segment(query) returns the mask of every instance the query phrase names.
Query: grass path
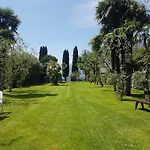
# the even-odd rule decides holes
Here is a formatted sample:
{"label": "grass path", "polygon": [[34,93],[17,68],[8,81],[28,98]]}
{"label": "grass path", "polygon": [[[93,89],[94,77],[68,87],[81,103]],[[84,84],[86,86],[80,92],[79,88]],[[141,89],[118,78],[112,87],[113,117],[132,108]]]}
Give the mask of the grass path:
{"label": "grass path", "polygon": [[[5,90],[5,115],[0,114],[0,150],[102,150],[139,150],[150,150],[150,113],[148,112],[138,110],[134,111],[134,102],[123,102],[116,100],[115,95],[112,91],[111,87],[99,88],[98,87],[88,83],[69,83],[65,84],[62,84],[62,86],[54,87],[47,85],[30,87],[28,88],[15,89],[13,93],[7,93]],[[131,97],[126,97],[127,100],[132,99]]]}

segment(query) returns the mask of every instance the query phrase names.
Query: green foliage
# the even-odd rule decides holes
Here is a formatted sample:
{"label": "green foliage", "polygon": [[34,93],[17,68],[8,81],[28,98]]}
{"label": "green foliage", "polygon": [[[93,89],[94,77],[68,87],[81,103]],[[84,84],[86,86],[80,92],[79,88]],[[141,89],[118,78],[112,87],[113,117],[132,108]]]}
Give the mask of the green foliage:
{"label": "green foliage", "polygon": [[136,21],[140,28],[141,27],[146,23],[149,23],[149,16],[147,13],[147,11],[144,5],[139,4],[137,1],[133,0],[119,0],[121,1],[115,0],[103,0],[102,2],[101,0],[96,8],[96,18],[98,22],[102,24],[103,28],[104,35],[105,34],[106,34],[113,31],[113,30],[122,26],[127,21]]}
{"label": "green foliage", "polygon": [[36,57],[31,54],[30,53],[30,57],[29,61],[28,59],[29,63],[30,68],[29,66],[29,72],[25,80],[24,80],[22,85],[25,86],[34,85],[39,84],[44,82],[41,82],[41,78],[42,68],[43,70],[42,66]]}
{"label": "green foliage", "polygon": [[143,81],[145,81],[145,73],[143,72],[138,72],[140,71],[136,72],[135,72],[133,76],[133,88],[140,90],[143,90]]}
{"label": "green foliage", "polygon": [[72,73],[75,72],[79,71],[78,70],[77,64],[78,56],[78,51],[77,46],[76,46],[73,51],[73,55],[72,68]]}
{"label": "green foliage", "polygon": [[92,51],[98,52],[99,51],[103,40],[103,36],[105,35],[102,34],[100,34],[96,36],[90,41],[89,45],[90,44],[92,47]]}
{"label": "green foliage", "polygon": [[71,81],[79,81],[80,74],[79,70],[78,72],[74,72],[70,75]]}
{"label": "green foliage", "polygon": [[50,81],[52,84],[53,85],[57,85],[58,83],[58,81],[60,78],[61,73],[60,72],[61,68],[59,64],[56,63],[58,62],[51,60],[50,60],[48,65],[47,68],[47,75],[49,76],[50,80]]}
{"label": "green foliage", "polygon": [[[104,0],[99,2],[98,6],[96,8],[96,18],[98,22],[102,25],[101,35],[104,35],[104,41],[102,45],[106,42],[107,51],[110,51],[111,55],[110,56],[111,58],[112,70],[117,72],[119,75],[120,71],[126,71],[126,82],[127,80],[126,87],[126,94],[129,95],[131,94],[131,80],[133,69],[132,50],[134,45],[137,41],[135,40],[137,36],[137,34],[142,31],[144,26],[149,24],[150,20],[150,18],[144,5],[139,4],[137,1],[131,0],[120,0],[122,1],[114,0]],[[98,47],[96,43],[93,47]],[[99,45],[101,42],[99,39],[98,41]]]}
{"label": "green foliage", "polygon": [[48,63],[50,60],[50,56],[49,55],[45,55],[44,57],[40,59],[40,64],[41,62],[44,66],[44,64],[48,64]]}
{"label": "green foliage", "polygon": [[106,82],[107,75],[106,71],[107,72],[104,59],[105,55],[104,57],[103,57],[102,53],[98,52],[95,51],[91,52],[85,50],[81,55],[78,60],[78,67],[82,70],[83,70],[84,73],[87,81],[94,82],[95,84],[99,84],[99,82],[102,88]]}
{"label": "green foliage", "polygon": [[6,58],[8,50],[10,49],[10,45],[11,41],[8,40],[3,38],[1,39],[0,37],[0,91],[2,91],[4,86],[4,70],[6,62]]}
{"label": "green foliage", "polygon": [[15,40],[15,35],[17,32],[18,27],[21,22],[20,21],[17,15],[15,15],[14,11],[12,9],[6,8],[0,8],[0,19],[1,17],[0,22],[0,38],[11,39],[11,40]]}
{"label": "green foliage", "polygon": [[64,50],[63,54],[62,65],[62,74],[65,79],[65,82],[67,77],[68,77],[69,73],[69,54],[68,50]]}
{"label": "green foliage", "polygon": [[91,53],[89,51],[85,50],[84,50],[82,54],[80,55],[82,56],[79,56],[77,64],[78,68],[80,68],[80,70],[82,70],[85,75],[85,80],[87,80],[88,82],[89,78],[89,74],[91,69],[90,66],[91,66],[89,60],[90,62],[90,57]]}
{"label": "green foliage", "polygon": [[10,91],[12,91],[12,88],[15,87],[21,86],[23,82],[26,78],[29,73],[30,63],[31,59],[31,55],[24,51],[25,48],[23,44],[20,45],[19,42],[14,45],[14,46],[9,49],[6,59],[7,60],[5,66],[5,84],[9,90]]}
{"label": "green foliage", "polygon": [[58,62],[56,61],[58,61],[56,57],[51,55],[47,55],[48,51],[47,47],[46,46],[42,46],[41,48],[40,46],[39,59],[39,60],[41,64],[41,68],[40,79],[40,83],[49,83],[49,77],[47,75],[47,68],[50,61]]}
{"label": "green foliage", "polygon": [[[9,45],[13,43],[11,42],[15,42],[15,36],[17,32],[18,27],[20,23],[20,20],[19,20],[17,15],[15,15],[13,10],[6,8],[0,8],[0,91],[4,90],[3,89],[3,81],[4,83],[3,78],[5,62],[5,59],[7,51],[7,47],[3,46],[5,45]],[[8,44],[5,44],[6,43]]]}
{"label": "green foliage", "polygon": [[143,72],[146,64],[146,61],[148,56],[145,48],[135,48],[133,51],[133,59],[134,67],[134,71],[142,71],[143,69]]}
{"label": "green foliage", "polygon": [[40,62],[42,58],[47,55],[48,51],[47,47],[45,46],[41,46],[40,48],[39,57]]}
{"label": "green foliage", "polygon": [[117,89],[116,93],[117,95],[117,99],[122,100],[123,100],[124,95],[125,97],[126,88],[125,90],[126,86],[126,75],[124,71],[120,71],[122,72],[118,75],[116,75],[117,79],[116,78],[117,83],[116,81],[117,85]]}

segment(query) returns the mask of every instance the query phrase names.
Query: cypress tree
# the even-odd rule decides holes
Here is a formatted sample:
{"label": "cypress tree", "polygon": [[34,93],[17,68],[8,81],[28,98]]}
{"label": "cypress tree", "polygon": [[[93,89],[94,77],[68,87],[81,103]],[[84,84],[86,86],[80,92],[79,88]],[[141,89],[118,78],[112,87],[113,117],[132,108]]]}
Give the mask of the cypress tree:
{"label": "cypress tree", "polygon": [[46,46],[41,46],[40,49],[39,56],[39,60],[40,60],[45,56],[46,56],[48,51]]}
{"label": "cypress tree", "polygon": [[62,69],[63,77],[65,78],[65,82],[66,81],[69,74],[69,54],[68,50],[64,50],[63,54],[62,65]]}
{"label": "cypress tree", "polygon": [[73,55],[72,68],[72,74],[74,72],[78,72],[77,62],[78,58],[78,50],[77,46],[76,46],[73,51]]}

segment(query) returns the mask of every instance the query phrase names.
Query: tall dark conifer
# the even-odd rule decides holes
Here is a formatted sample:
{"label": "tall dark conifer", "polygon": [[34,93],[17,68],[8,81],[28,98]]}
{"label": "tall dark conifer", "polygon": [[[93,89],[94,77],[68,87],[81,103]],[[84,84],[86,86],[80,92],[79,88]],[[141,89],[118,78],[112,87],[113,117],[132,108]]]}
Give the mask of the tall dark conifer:
{"label": "tall dark conifer", "polygon": [[39,56],[39,60],[40,60],[45,56],[46,56],[48,51],[46,46],[41,46],[40,49]]}
{"label": "tall dark conifer", "polygon": [[65,78],[65,82],[66,81],[69,74],[69,54],[68,50],[64,50],[63,54],[62,65],[62,69],[63,77]]}
{"label": "tall dark conifer", "polygon": [[73,51],[73,55],[72,68],[72,74],[74,72],[78,72],[77,62],[78,58],[78,50],[77,46],[76,46]]}

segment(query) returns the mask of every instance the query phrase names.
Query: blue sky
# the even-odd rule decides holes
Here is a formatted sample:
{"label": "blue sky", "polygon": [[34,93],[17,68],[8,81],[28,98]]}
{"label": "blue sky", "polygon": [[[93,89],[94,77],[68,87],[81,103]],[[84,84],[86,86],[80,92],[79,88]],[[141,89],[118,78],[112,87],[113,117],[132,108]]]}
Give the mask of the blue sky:
{"label": "blue sky", "polygon": [[[12,8],[19,17],[22,22],[20,26],[18,31],[20,35],[29,46],[29,51],[34,50],[36,56],[38,56],[40,46],[48,46],[49,54],[53,55],[57,57],[60,64],[61,62],[64,49],[68,49],[70,54],[70,61],[72,58],[72,52],[74,47],[78,45],[79,55],[85,49],[91,50],[88,43],[93,37],[99,33],[100,26],[97,23],[94,18],[95,10],[98,0],[63,0],[65,1],[59,0],[0,0],[1,7],[8,7]],[[150,7],[150,0],[148,0],[149,3],[145,3]]]}

